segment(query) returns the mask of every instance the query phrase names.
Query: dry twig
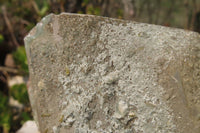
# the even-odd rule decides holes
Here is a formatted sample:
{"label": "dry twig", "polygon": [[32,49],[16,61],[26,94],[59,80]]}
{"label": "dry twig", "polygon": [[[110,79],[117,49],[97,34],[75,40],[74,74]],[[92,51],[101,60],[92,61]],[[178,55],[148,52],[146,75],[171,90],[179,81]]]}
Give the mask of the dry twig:
{"label": "dry twig", "polygon": [[15,46],[18,47],[19,45],[19,43],[17,41],[16,37],[15,37],[13,28],[9,19],[8,19],[6,7],[4,6],[1,7],[1,8],[5,22],[7,26],[11,36],[11,38]]}
{"label": "dry twig", "polygon": [[11,68],[0,66],[0,71],[5,72],[16,74],[19,74],[20,73],[17,69]]}

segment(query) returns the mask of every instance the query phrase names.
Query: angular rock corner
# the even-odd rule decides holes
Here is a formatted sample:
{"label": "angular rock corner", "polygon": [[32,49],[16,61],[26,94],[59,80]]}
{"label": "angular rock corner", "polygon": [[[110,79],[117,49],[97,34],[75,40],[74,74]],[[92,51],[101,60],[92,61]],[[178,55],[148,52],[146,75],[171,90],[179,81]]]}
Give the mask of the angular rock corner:
{"label": "angular rock corner", "polygon": [[42,19],[25,38],[25,45],[28,58],[31,83],[32,87],[28,90],[35,119],[39,128],[42,133],[128,133],[200,133],[200,36],[196,33],[179,29],[165,27],[147,24],[88,15],[81,15],[64,13],[59,15],[51,14]]}

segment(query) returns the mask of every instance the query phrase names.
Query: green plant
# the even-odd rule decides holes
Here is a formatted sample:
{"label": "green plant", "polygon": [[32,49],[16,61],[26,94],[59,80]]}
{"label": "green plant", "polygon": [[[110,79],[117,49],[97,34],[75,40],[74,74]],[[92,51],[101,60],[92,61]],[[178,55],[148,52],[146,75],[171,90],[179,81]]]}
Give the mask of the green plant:
{"label": "green plant", "polygon": [[47,12],[49,9],[49,5],[46,3],[45,2],[39,13],[40,16],[44,16]]}
{"label": "green plant", "polygon": [[22,118],[21,122],[19,123],[22,124],[23,124],[27,121],[32,119],[32,115],[31,117],[30,114],[27,112],[22,112],[21,116]]}
{"label": "green plant", "polygon": [[99,7],[93,7],[93,5],[88,5],[86,9],[86,13],[88,14],[95,15],[100,15],[101,12]]}
{"label": "green plant", "polygon": [[28,112],[27,108],[28,109],[30,105],[29,104],[29,100],[27,90],[26,84],[15,84],[17,85],[13,85],[10,89],[10,96],[12,97],[19,102],[24,105],[23,110],[19,112],[18,113],[18,120],[12,120],[11,126],[17,125],[18,123],[19,121],[22,126],[26,121],[33,119],[31,114],[30,109]]}
{"label": "green plant", "polygon": [[118,9],[117,12],[118,18],[120,18],[120,20],[123,16],[123,10],[122,9]]}
{"label": "green plant", "polygon": [[[29,100],[26,85],[24,84],[18,84],[20,85],[15,85],[11,87],[9,91],[9,95],[7,95],[3,94],[0,90],[0,129],[3,128],[3,133],[7,133],[11,130],[13,130],[10,128],[16,128],[17,125],[21,125],[28,120],[31,120],[32,118],[31,111],[26,109],[29,108]],[[23,109],[21,111],[17,111],[16,113],[16,107],[13,107],[9,105],[9,98],[12,97],[19,102],[24,105]],[[16,118],[18,119],[14,119],[14,117]],[[18,117],[15,117],[16,116]]]}
{"label": "green plant", "polygon": [[89,2],[89,0],[83,0],[82,5],[82,6],[86,6]]}
{"label": "green plant", "polygon": [[26,104],[30,103],[29,102],[29,101],[26,85],[24,84],[18,84],[20,85],[15,85],[10,88],[10,94],[13,98],[21,103]]}
{"label": "green plant", "polygon": [[15,52],[13,52],[13,56],[15,63],[19,66],[20,70],[26,74],[28,74],[28,64],[26,55],[25,48],[22,46],[20,46],[20,48],[19,46]]}
{"label": "green plant", "polygon": [[4,40],[4,38],[2,34],[0,34],[0,45]]}
{"label": "green plant", "polygon": [[11,119],[11,114],[10,109],[8,103],[9,99],[8,96],[7,96],[0,92],[0,98],[1,96],[0,101],[0,127],[3,128],[4,132],[8,132],[11,126],[10,127]]}
{"label": "green plant", "polygon": [[36,9],[38,14],[38,15],[42,17],[48,13],[46,12],[48,12],[50,7],[48,1],[46,0],[40,1],[42,0],[35,0],[36,5],[34,5],[38,7],[34,7],[38,9]]}
{"label": "green plant", "polygon": [[26,30],[30,31],[35,25],[34,23],[30,23],[30,24],[26,26]]}

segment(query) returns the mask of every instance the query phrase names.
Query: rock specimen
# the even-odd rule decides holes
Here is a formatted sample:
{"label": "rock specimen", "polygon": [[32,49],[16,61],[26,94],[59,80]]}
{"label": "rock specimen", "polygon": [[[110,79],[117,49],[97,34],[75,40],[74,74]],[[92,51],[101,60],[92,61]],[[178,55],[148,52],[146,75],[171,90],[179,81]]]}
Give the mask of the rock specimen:
{"label": "rock specimen", "polygon": [[29,94],[34,116],[41,133],[200,133],[200,36],[196,33],[179,29],[165,27],[147,24],[88,15],[64,14],[57,15],[51,14],[47,16],[26,36],[25,41],[26,50],[28,58],[31,83]]}

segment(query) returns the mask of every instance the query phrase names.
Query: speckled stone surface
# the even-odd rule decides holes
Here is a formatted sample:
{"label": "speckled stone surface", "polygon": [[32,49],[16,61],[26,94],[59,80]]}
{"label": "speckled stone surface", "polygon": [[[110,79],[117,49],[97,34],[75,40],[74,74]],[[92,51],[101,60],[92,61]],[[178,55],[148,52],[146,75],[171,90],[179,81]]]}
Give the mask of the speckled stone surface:
{"label": "speckled stone surface", "polygon": [[59,15],[51,14],[42,19],[25,38],[25,45],[28,58],[31,83],[29,94],[34,116],[41,133],[200,133],[200,36],[196,33],[179,29],[165,27],[129,21],[86,15],[69,14],[64,13]]}

